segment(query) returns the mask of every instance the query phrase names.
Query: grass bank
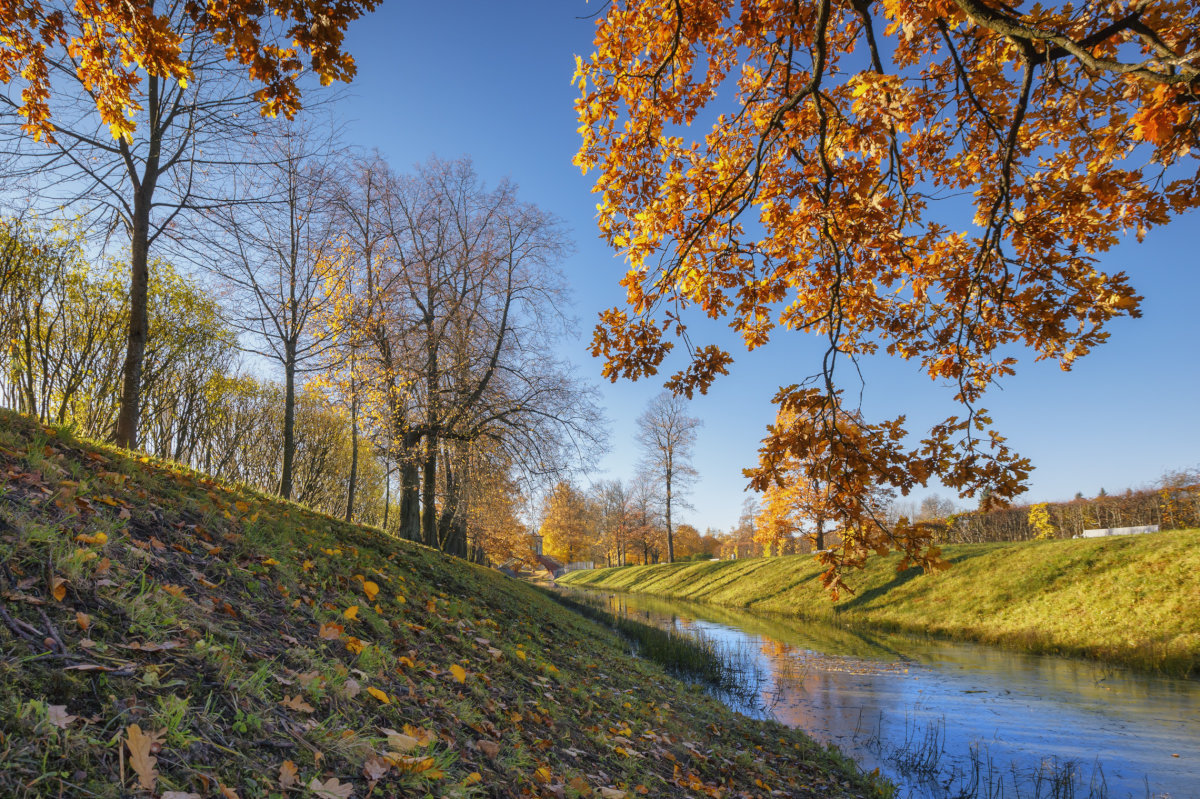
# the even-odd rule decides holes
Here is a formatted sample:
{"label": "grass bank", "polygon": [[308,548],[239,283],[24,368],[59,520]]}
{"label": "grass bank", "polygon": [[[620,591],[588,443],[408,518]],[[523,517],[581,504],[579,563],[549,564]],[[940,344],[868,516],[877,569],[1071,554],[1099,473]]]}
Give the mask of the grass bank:
{"label": "grass bank", "polygon": [[945,547],[944,555],[954,565],[942,574],[923,574],[918,568],[897,572],[898,556],[874,558],[864,570],[850,576],[855,593],[832,604],[820,583],[821,570],[809,555],[729,561],[640,566],[573,572],[558,581],[566,585],[643,593],[882,630],[908,632],[982,642],[1031,651],[1090,657],[1143,669],[1182,675],[1200,673],[1200,529],[1133,536],[1010,544],[957,545]]}
{"label": "grass bank", "polygon": [[7,797],[198,797],[590,796],[871,796],[875,791],[844,762],[797,731],[741,717],[646,659],[630,659],[627,644],[615,633],[500,574],[165,463],[126,454],[0,413],[0,795]]}

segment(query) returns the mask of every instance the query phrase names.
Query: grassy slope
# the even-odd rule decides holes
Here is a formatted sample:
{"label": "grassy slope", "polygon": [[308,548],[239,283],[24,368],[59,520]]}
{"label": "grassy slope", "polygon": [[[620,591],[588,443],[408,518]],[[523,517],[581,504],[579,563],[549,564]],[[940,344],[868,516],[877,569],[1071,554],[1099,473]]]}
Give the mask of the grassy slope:
{"label": "grassy slope", "polygon": [[[353,796],[490,795],[619,796],[630,793],[678,796],[765,795],[764,785],[790,796],[862,796],[872,791],[802,733],[735,715],[699,691],[669,678],[650,662],[628,658],[627,647],[609,631],[566,610],[526,586],[493,572],[159,462],[135,459],[4,414],[0,422],[0,796],[142,796],[127,742],[130,726],[162,734],[154,795],[283,797],[278,780],[285,760],[295,764],[299,784],[353,788]],[[323,795],[295,787],[289,795]]]}
{"label": "grassy slope", "polygon": [[898,557],[876,558],[850,581],[857,594],[831,604],[820,585],[819,570],[810,556],[621,568],[572,573],[560,581],[571,585],[632,591],[891,630],[918,632],[1005,645],[1037,651],[1090,656],[1136,666],[1183,673],[1200,671],[1200,531],[1190,530],[1136,536],[1024,543],[947,546],[944,554],[954,565],[945,573],[926,575],[913,568],[897,574]]}

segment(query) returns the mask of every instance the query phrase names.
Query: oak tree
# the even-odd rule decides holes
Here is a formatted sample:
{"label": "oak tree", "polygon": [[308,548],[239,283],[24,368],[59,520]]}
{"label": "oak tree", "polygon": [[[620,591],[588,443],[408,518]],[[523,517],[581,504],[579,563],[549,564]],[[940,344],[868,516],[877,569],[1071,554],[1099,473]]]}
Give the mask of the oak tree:
{"label": "oak tree", "polygon": [[[733,360],[727,348],[695,339],[689,311],[725,320],[752,351],[781,330],[804,331],[824,338],[825,357],[784,384],[774,400],[797,419],[785,434],[768,436],[755,482],[766,485],[781,455],[828,460],[838,526],[866,530],[858,544],[828,558],[830,583],[872,551],[897,547],[925,566],[939,562],[921,535],[874,525],[859,490],[882,481],[904,492],[935,478],[964,496],[985,492],[1010,498],[1023,490],[1030,463],[1008,447],[980,404],[987,389],[1014,370],[1020,345],[1066,368],[1107,338],[1106,324],[1115,317],[1139,315],[1139,299],[1124,272],[1105,272],[1098,259],[1129,231],[1139,236],[1200,203],[1196,174],[1200,9],[1194,0],[1037,5],[983,0],[819,0],[813,3],[615,0],[597,26],[594,54],[578,63],[579,166],[596,174],[601,233],[628,258],[627,305],[603,312],[592,343],[610,379],[654,375],[678,340],[687,344],[687,363],[666,381],[676,393],[704,392]],[[904,417],[857,421],[840,379],[843,366],[876,351],[915,361],[930,378],[948,383],[961,411],[910,437]]]}

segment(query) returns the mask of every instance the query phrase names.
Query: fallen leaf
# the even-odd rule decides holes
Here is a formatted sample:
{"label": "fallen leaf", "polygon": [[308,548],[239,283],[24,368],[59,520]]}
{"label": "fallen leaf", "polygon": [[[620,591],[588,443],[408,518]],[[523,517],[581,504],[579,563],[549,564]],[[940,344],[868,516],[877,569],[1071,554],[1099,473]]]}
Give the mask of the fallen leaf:
{"label": "fallen leaf", "polygon": [[120,647],[137,651],[152,652],[162,651],[180,648],[186,646],[185,642],[179,641],[168,641],[159,643],[149,642],[139,642],[135,641],[128,644],[116,644]]}
{"label": "fallen leaf", "polygon": [[343,626],[337,623],[332,622],[322,623],[319,629],[319,637],[323,639],[333,640],[339,638],[342,634],[344,630]]}
{"label": "fallen leaf", "polygon": [[76,612],[76,622],[79,629],[84,631],[88,630],[91,624],[91,618],[88,614],[81,612]]}
{"label": "fallen leaf", "polygon": [[51,593],[55,600],[61,602],[65,599],[67,580],[61,577],[55,576],[50,578],[50,585]]}
{"label": "fallen leaf", "polygon": [[241,799],[235,790],[218,782],[218,787],[222,796],[225,799]]}
{"label": "fallen leaf", "polygon": [[373,687],[369,687],[365,690],[373,697],[385,704],[390,704],[390,699],[384,691]]}
{"label": "fallen leaf", "polygon": [[200,794],[191,792],[171,791],[167,791],[160,794],[160,799],[204,799]]}
{"label": "fallen leaf", "polygon": [[457,682],[464,683],[467,675],[465,669],[457,664],[451,664],[449,671]]}
{"label": "fallen leaf", "polygon": [[351,796],[353,788],[352,784],[343,784],[335,777],[323,783],[316,778],[312,779],[308,786],[316,795],[322,799],[347,799]]}
{"label": "fallen leaf", "polygon": [[375,756],[372,756],[365,761],[363,768],[363,775],[369,780],[376,782],[386,775],[392,766],[386,759]]}
{"label": "fallen leaf", "polygon": [[292,696],[285,695],[285,699],[279,703],[290,709],[308,713],[313,713],[315,708],[303,700],[300,695]]}
{"label": "fallen leaf", "polygon": [[465,786],[473,785],[482,781],[482,775],[478,772],[472,772],[463,780],[462,784]]}
{"label": "fallen leaf", "polygon": [[534,774],[534,779],[542,783],[549,783],[552,776],[550,769],[546,766],[542,766],[537,769]]}
{"label": "fallen leaf", "polygon": [[68,713],[65,705],[50,705],[47,709],[47,718],[50,723],[61,729],[67,729],[73,721],[77,720],[77,716]]}
{"label": "fallen leaf", "polygon": [[363,584],[363,588],[369,601],[374,601],[375,597],[379,591],[379,587],[375,582],[367,580]]}
{"label": "fallen leaf", "polygon": [[603,799],[626,799],[627,795],[626,791],[607,787],[601,787],[598,792]]}
{"label": "fallen leaf", "polygon": [[278,781],[279,787],[286,792],[298,784],[296,764],[290,760],[285,760],[280,767]]}
{"label": "fallen leaf", "polygon": [[496,742],[485,740],[480,740],[476,742],[477,747],[488,757],[493,759],[498,756],[501,747]]}
{"label": "fallen leaf", "polygon": [[357,681],[352,678],[347,680],[341,687],[340,692],[343,698],[350,699],[356,697],[361,691],[361,686]]}
{"label": "fallen leaf", "polygon": [[359,609],[357,605],[352,605],[346,609],[343,613],[343,617],[349,620],[352,620],[356,619]]}
{"label": "fallen leaf", "polygon": [[126,745],[130,754],[130,764],[137,775],[140,787],[153,792],[157,777],[156,765],[157,759],[151,754],[153,746],[160,745],[164,739],[165,729],[149,735],[143,733],[139,725],[133,724],[126,729]]}

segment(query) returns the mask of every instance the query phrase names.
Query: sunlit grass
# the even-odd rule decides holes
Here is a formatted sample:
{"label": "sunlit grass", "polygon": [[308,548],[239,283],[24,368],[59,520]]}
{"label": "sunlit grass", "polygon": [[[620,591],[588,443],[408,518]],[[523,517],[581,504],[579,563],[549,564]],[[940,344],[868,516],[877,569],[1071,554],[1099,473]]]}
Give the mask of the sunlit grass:
{"label": "sunlit grass", "polygon": [[921,633],[991,643],[1028,651],[1086,656],[1172,674],[1188,674],[1200,670],[1200,529],[1097,539],[947,546],[943,552],[953,566],[941,574],[923,574],[917,568],[896,572],[899,556],[876,558],[848,579],[855,593],[832,603],[820,583],[821,568],[808,555],[692,564],[663,565],[574,572],[561,580],[568,585],[645,593],[881,629]]}

